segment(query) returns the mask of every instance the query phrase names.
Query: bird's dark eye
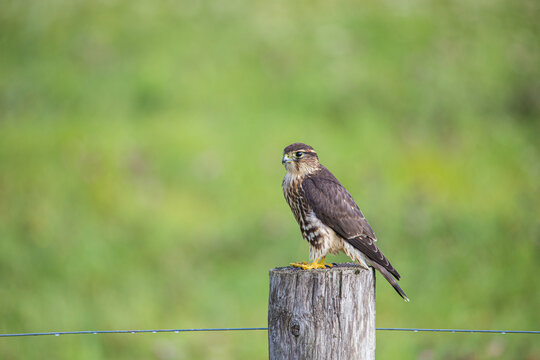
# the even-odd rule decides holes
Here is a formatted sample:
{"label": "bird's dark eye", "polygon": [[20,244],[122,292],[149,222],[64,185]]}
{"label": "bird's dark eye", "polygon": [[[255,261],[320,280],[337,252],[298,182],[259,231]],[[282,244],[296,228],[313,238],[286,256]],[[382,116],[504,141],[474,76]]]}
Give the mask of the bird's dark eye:
{"label": "bird's dark eye", "polygon": [[295,153],[295,157],[299,158],[303,156],[303,152],[299,151]]}

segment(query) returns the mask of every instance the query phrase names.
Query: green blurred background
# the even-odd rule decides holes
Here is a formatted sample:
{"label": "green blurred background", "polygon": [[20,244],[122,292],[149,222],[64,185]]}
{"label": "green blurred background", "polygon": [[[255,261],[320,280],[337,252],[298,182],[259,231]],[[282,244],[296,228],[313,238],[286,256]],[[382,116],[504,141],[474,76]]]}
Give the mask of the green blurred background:
{"label": "green blurred background", "polygon": [[[412,301],[405,304],[381,277],[377,289],[377,326],[539,330],[540,320],[540,150],[540,7],[538,1],[270,1],[217,0],[203,1],[0,1],[0,333],[83,330],[267,326],[268,269],[308,258],[308,248],[281,193],[283,147],[299,140],[317,148],[320,158],[353,194],[377,234],[381,248],[404,277],[400,283]],[[266,359],[267,333],[257,332],[73,336],[1,339],[0,359]],[[540,342],[535,335],[475,335],[377,332],[378,359],[540,359]],[[330,261],[347,261],[342,255]]]}

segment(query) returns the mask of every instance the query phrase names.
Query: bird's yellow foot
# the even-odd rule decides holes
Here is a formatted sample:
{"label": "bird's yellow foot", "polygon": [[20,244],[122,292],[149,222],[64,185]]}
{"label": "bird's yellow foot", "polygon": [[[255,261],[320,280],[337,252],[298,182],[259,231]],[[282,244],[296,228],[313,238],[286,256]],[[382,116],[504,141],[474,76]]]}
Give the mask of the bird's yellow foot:
{"label": "bird's yellow foot", "polygon": [[318,259],[311,263],[308,263],[304,261],[303,262],[293,263],[290,264],[291,266],[303,268],[301,269],[305,270],[320,269],[324,269],[328,267],[333,267],[333,264],[329,263],[324,263],[325,257],[321,257],[323,258]]}
{"label": "bird's yellow foot", "polygon": [[323,257],[318,261],[318,265],[320,265],[324,267],[322,268],[326,267],[330,267],[329,268],[333,267],[333,264],[331,263],[326,263],[324,262],[326,257],[325,255],[324,257]]}

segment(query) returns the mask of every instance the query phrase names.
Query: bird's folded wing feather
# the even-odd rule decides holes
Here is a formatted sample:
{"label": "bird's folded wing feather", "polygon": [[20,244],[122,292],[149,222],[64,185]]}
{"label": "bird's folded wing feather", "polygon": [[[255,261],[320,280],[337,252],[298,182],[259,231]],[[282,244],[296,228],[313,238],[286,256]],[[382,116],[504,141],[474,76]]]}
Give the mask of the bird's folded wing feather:
{"label": "bird's folded wing feather", "polygon": [[331,228],[339,235],[364,254],[371,260],[385,267],[399,279],[399,275],[376,245],[376,238],[371,228],[355,201],[349,193],[329,171],[325,169],[326,171],[318,176],[311,176],[306,178],[302,184],[307,202],[315,214],[323,223]]}
{"label": "bird's folded wing feather", "polygon": [[315,213],[318,218],[342,237],[348,239],[360,236],[366,236],[376,241],[375,235],[361,211],[350,194],[328,170],[328,174],[322,174],[308,177],[303,181],[302,186],[308,204]]}

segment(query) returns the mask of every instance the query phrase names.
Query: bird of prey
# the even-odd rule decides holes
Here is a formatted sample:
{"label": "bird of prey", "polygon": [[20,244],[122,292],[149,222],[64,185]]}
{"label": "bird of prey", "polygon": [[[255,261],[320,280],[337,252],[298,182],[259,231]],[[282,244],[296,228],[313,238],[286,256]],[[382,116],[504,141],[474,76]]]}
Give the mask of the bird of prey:
{"label": "bird of prey", "polygon": [[352,259],[367,269],[369,264],[379,271],[405,301],[410,301],[396,281],[400,279],[400,275],[394,268],[376,245],[376,236],[356,203],[350,194],[329,170],[320,163],[316,152],[311,146],[301,143],[294,143],[285,147],[282,162],[287,171],[282,184],[284,195],[300,227],[303,238],[310,243],[310,259],[312,263],[301,262],[290,264],[306,270],[324,268],[333,266],[324,262],[327,253],[336,254],[342,251]]}

